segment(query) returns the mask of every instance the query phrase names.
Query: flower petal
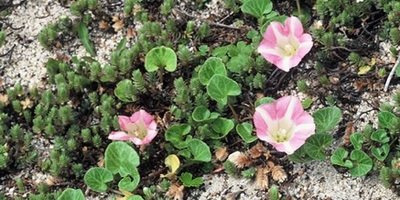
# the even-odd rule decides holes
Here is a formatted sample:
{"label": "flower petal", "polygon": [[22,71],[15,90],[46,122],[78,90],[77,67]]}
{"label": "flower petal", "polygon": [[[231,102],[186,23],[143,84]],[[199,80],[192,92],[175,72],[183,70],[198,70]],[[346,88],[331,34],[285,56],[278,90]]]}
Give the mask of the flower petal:
{"label": "flower petal", "polygon": [[292,17],[287,18],[285,21],[285,28],[289,30],[291,35],[296,36],[294,37],[299,38],[303,33],[304,32],[302,23],[301,22],[297,17],[292,16]]}
{"label": "flower petal", "polygon": [[108,139],[115,140],[120,140],[122,141],[131,140],[131,137],[124,132],[122,131],[117,131],[115,132],[111,132],[108,137]]}
{"label": "flower petal", "polygon": [[118,116],[118,120],[119,124],[121,130],[125,130],[128,128],[126,127],[128,123],[131,123],[131,121],[129,117],[125,116]]}
{"label": "flower petal", "polygon": [[263,35],[264,39],[270,42],[275,45],[279,45],[280,44],[287,39],[284,39],[287,37],[289,33],[288,32],[285,28],[282,23],[278,22],[271,22],[267,28],[265,34]]}

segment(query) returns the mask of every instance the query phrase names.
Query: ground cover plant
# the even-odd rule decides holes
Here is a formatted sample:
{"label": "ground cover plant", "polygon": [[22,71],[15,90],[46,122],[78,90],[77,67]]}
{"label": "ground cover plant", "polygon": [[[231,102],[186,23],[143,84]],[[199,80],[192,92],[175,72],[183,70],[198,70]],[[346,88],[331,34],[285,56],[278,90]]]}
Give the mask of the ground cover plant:
{"label": "ground cover plant", "polygon": [[[380,109],[376,119],[363,127],[353,127],[358,119],[353,116],[365,90],[375,94],[384,89],[384,84],[397,84],[400,68],[389,66],[372,53],[377,50],[377,41],[390,42],[393,56],[398,57],[400,2],[387,0],[341,1],[303,1],[229,0],[218,6],[229,15],[204,18],[191,14],[204,10],[211,1],[194,1],[182,7],[174,0],[156,1],[125,0],[117,11],[105,1],[79,0],[68,4],[71,14],[43,27],[37,39],[45,49],[63,48],[73,41],[78,41],[87,50],[87,56],[79,57],[73,54],[70,59],[49,58],[45,64],[47,72],[46,82],[52,89],[25,88],[18,84],[0,94],[0,161],[1,175],[14,174],[25,168],[34,168],[53,177],[53,184],[46,182],[31,186],[23,178],[2,181],[17,185],[19,194],[14,198],[43,199],[82,199],[104,192],[119,199],[188,199],[191,189],[200,187],[203,183],[202,175],[212,173],[227,173],[231,176],[253,180],[259,189],[268,191],[271,199],[285,198],[287,194],[279,187],[297,177],[291,174],[293,163],[328,159],[340,171],[348,172],[353,176],[362,176],[372,172],[379,172],[382,184],[399,194],[400,162],[400,120],[398,110],[400,103],[400,94],[393,94],[393,103],[375,105],[370,101],[371,109]],[[92,42],[96,34],[114,34],[122,31],[127,32],[103,64],[99,62],[96,51],[100,48]],[[45,152],[37,151],[32,142],[36,140],[47,140],[54,147]],[[0,46],[7,46],[7,35],[3,30],[0,34]],[[332,152],[328,149],[338,137],[343,143]],[[68,183],[54,186],[54,182]],[[0,199],[10,198],[1,194]]]}

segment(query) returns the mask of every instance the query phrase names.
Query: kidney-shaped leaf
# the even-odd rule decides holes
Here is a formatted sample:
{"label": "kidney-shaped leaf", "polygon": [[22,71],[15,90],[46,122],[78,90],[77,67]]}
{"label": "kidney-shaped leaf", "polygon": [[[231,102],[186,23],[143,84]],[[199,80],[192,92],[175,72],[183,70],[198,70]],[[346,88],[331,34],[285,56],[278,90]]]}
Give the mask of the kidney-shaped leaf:
{"label": "kidney-shaped leaf", "polygon": [[71,188],[67,188],[67,189],[63,191],[61,195],[56,199],[59,200],[72,200],[70,199],[79,200],[85,200],[84,194],[83,193],[80,189],[76,189],[76,190]]}
{"label": "kidney-shaped leaf", "polygon": [[201,122],[209,118],[211,114],[211,113],[207,107],[203,106],[199,106],[195,108],[192,114],[192,116],[193,120],[197,122]]}
{"label": "kidney-shaped leaf", "polygon": [[113,174],[119,173],[122,177],[124,177],[128,174],[129,174],[133,175],[134,171],[134,167],[135,169],[140,163],[139,157],[136,151],[130,146],[124,142],[116,141],[118,142],[113,142],[109,144],[105,152],[105,167],[110,170]]}
{"label": "kidney-shaped leaf", "polygon": [[227,97],[230,96],[236,96],[240,94],[241,92],[239,85],[233,80],[225,76],[219,74],[215,74],[211,79],[210,82],[207,86],[207,92],[211,98],[220,103],[224,105],[228,104],[227,103]]}
{"label": "kidney-shaped leaf", "polygon": [[203,85],[207,85],[210,81],[211,77],[216,74],[220,74],[221,75],[226,76],[227,74],[225,67],[221,59],[219,58],[213,57],[209,57],[205,62],[200,68],[198,76],[200,81]]}
{"label": "kidney-shaped leaf", "polygon": [[311,157],[315,159],[321,160],[325,159],[325,154],[324,147],[326,147],[330,145],[332,143],[333,139],[331,135],[325,134],[313,134],[315,135],[311,135],[306,141],[305,145],[304,145],[306,153]]}
{"label": "kidney-shaped leaf", "polygon": [[130,175],[132,175],[132,179],[128,176],[124,177],[119,181],[118,185],[119,189],[121,189],[127,191],[133,191],[138,185],[140,181],[140,176],[138,170],[137,172],[137,168],[133,168],[132,172],[134,172]]}
{"label": "kidney-shaped leaf", "polygon": [[241,8],[242,12],[249,14],[257,18],[259,18],[266,14],[270,13],[272,10],[273,5],[271,1],[269,0],[247,0],[242,6]]}
{"label": "kidney-shaped leaf", "polygon": [[200,140],[196,139],[193,139],[189,141],[188,145],[188,149],[193,156],[194,157],[193,159],[194,161],[207,162],[211,161],[211,154],[210,149],[207,144]]}
{"label": "kidney-shaped leaf", "polygon": [[151,50],[146,54],[145,61],[145,68],[148,72],[152,72],[158,70],[158,68],[165,68],[166,71],[172,72],[176,70],[177,64],[177,57],[175,53],[171,48],[163,46],[159,46],[161,47],[156,47]]}
{"label": "kidney-shaped leaf", "polygon": [[393,113],[387,111],[383,111],[378,114],[378,124],[380,128],[385,128],[390,129],[392,125],[392,119],[396,117]]}
{"label": "kidney-shaped leaf", "polygon": [[234,123],[232,120],[224,118],[219,118],[213,123],[212,128],[217,134],[218,132],[218,136],[215,137],[211,136],[212,139],[218,139],[226,136],[234,127]]}
{"label": "kidney-shaped leaf", "polygon": [[93,190],[99,192],[103,192],[107,190],[107,186],[106,183],[110,182],[114,179],[113,178],[112,172],[104,168],[95,167],[90,169],[89,169],[84,176],[84,180],[87,185]]}
{"label": "kidney-shaped leaf", "polygon": [[380,147],[374,148],[372,149],[372,153],[378,160],[383,161],[385,160],[388,155],[390,147],[389,148],[389,144],[385,144]]}
{"label": "kidney-shaped leaf", "polygon": [[325,133],[325,132],[330,130],[336,126],[336,124],[338,124],[341,118],[341,112],[339,108],[335,107],[327,107],[314,112],[313,115],[314,121],[316,125],[316,132],[319,133]]}
{"label": "kidney-shaped leaf", "polygon": [[236,127],[236,131],[245,142],[245,143],[249,144],[249,143],[253,142],[259,138],[253,135],[252,136],[252,131],[253,127],[252,124],[251,124],[247,122],[243,122],[243,123],[237,125]]}
{"label": "kidney-shaped leaf", "polygon": [[185,141],[184,136],[186,135],[190,132],[191,128],[188,124],[179,124],[181,125],[176,124],[174,125],[172,125],[165,133],[165,137],[166,141],[170,141],[176,148],[185,148],[188,146],[187,142],[192,138],[188,136]]}
{"label": "kidney-shaped leaf", "polygon": [[372,160],[367,154],[360,150],[356,150],[356,149],[352,151],[350,157],[354,161],[354,167],[350,169],[350,174],[357,177],[360,176],[367,174],[372,168],[372,164],[373,164]]}
{"label": "kidney-shaped leaf", "polygon": [[348,153],[344,148],[340,147],[334,152],[330,159],[332,164],[334,164],[345,167],[350,168],[354,167],[353,166],[352,162],[349,160],[345,160],[344,162],[344,159],[346,159],[348,155]]}
{"label": "kidney-shaped leaf", "polygon": [[116,85],[116,89],[114,91],[115,96],[122,101],[127,102],[137,101],[136,100],[136,89],[133,85],[132,81],[128,79],[126,79],[121,81]]}

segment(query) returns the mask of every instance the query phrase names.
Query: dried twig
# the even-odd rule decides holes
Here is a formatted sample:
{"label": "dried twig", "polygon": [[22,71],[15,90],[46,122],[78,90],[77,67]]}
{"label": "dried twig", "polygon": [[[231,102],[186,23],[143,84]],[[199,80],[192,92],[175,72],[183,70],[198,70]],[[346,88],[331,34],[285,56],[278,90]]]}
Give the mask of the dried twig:
{"label": "dried twig", "polygon": [[392,69],[386,81],[384,88],[384,92],[386,92],[388,89],[391,79],[392,79],[397,67],[398,67],[398,66],[400,62],[400,55],[399,53],[397,60]]}
{"label": "dried twig", "polygon": [[240,28],[236,27],[223,24],[219,23],[211,22],[211,21],[196,17],[196,16],[191,15],[188,13],[182,10],[177,9],[173,9],[173,10],[183,14],[191,18],[199,19],[201,21],[208,23],[209,25],[218,26],[222,27],[227,28],[233,29],[240,30]]}

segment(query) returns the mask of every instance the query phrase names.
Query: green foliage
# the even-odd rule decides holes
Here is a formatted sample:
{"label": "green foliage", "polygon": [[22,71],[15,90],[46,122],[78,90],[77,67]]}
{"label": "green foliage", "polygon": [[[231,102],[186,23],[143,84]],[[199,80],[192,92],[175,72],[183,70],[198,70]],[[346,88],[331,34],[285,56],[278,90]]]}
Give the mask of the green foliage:
{"label": "green foliage", "polygon": [[203,182],[203,179],[200,177],[194,178],[193,180],[192,176],[193,176],[191,173],[185,172],[181,174],[179,178],[182,182],[185,187],[196,187],[200,186]]}
{"label": "green foliage", "polygon": [[0,46],[1,48],[4,44],[6,40],[6,33],[4,31],[0,31]]}
{"label": "green foliage", "polygon": [[89,33],[87,26],[82,22],[79,22],[73,26],[73,29],[77,32],[80,39],[87,52],[93,57],[97,56],[96,55],[96,52],[95,52],[93,44],[90,42]]}

